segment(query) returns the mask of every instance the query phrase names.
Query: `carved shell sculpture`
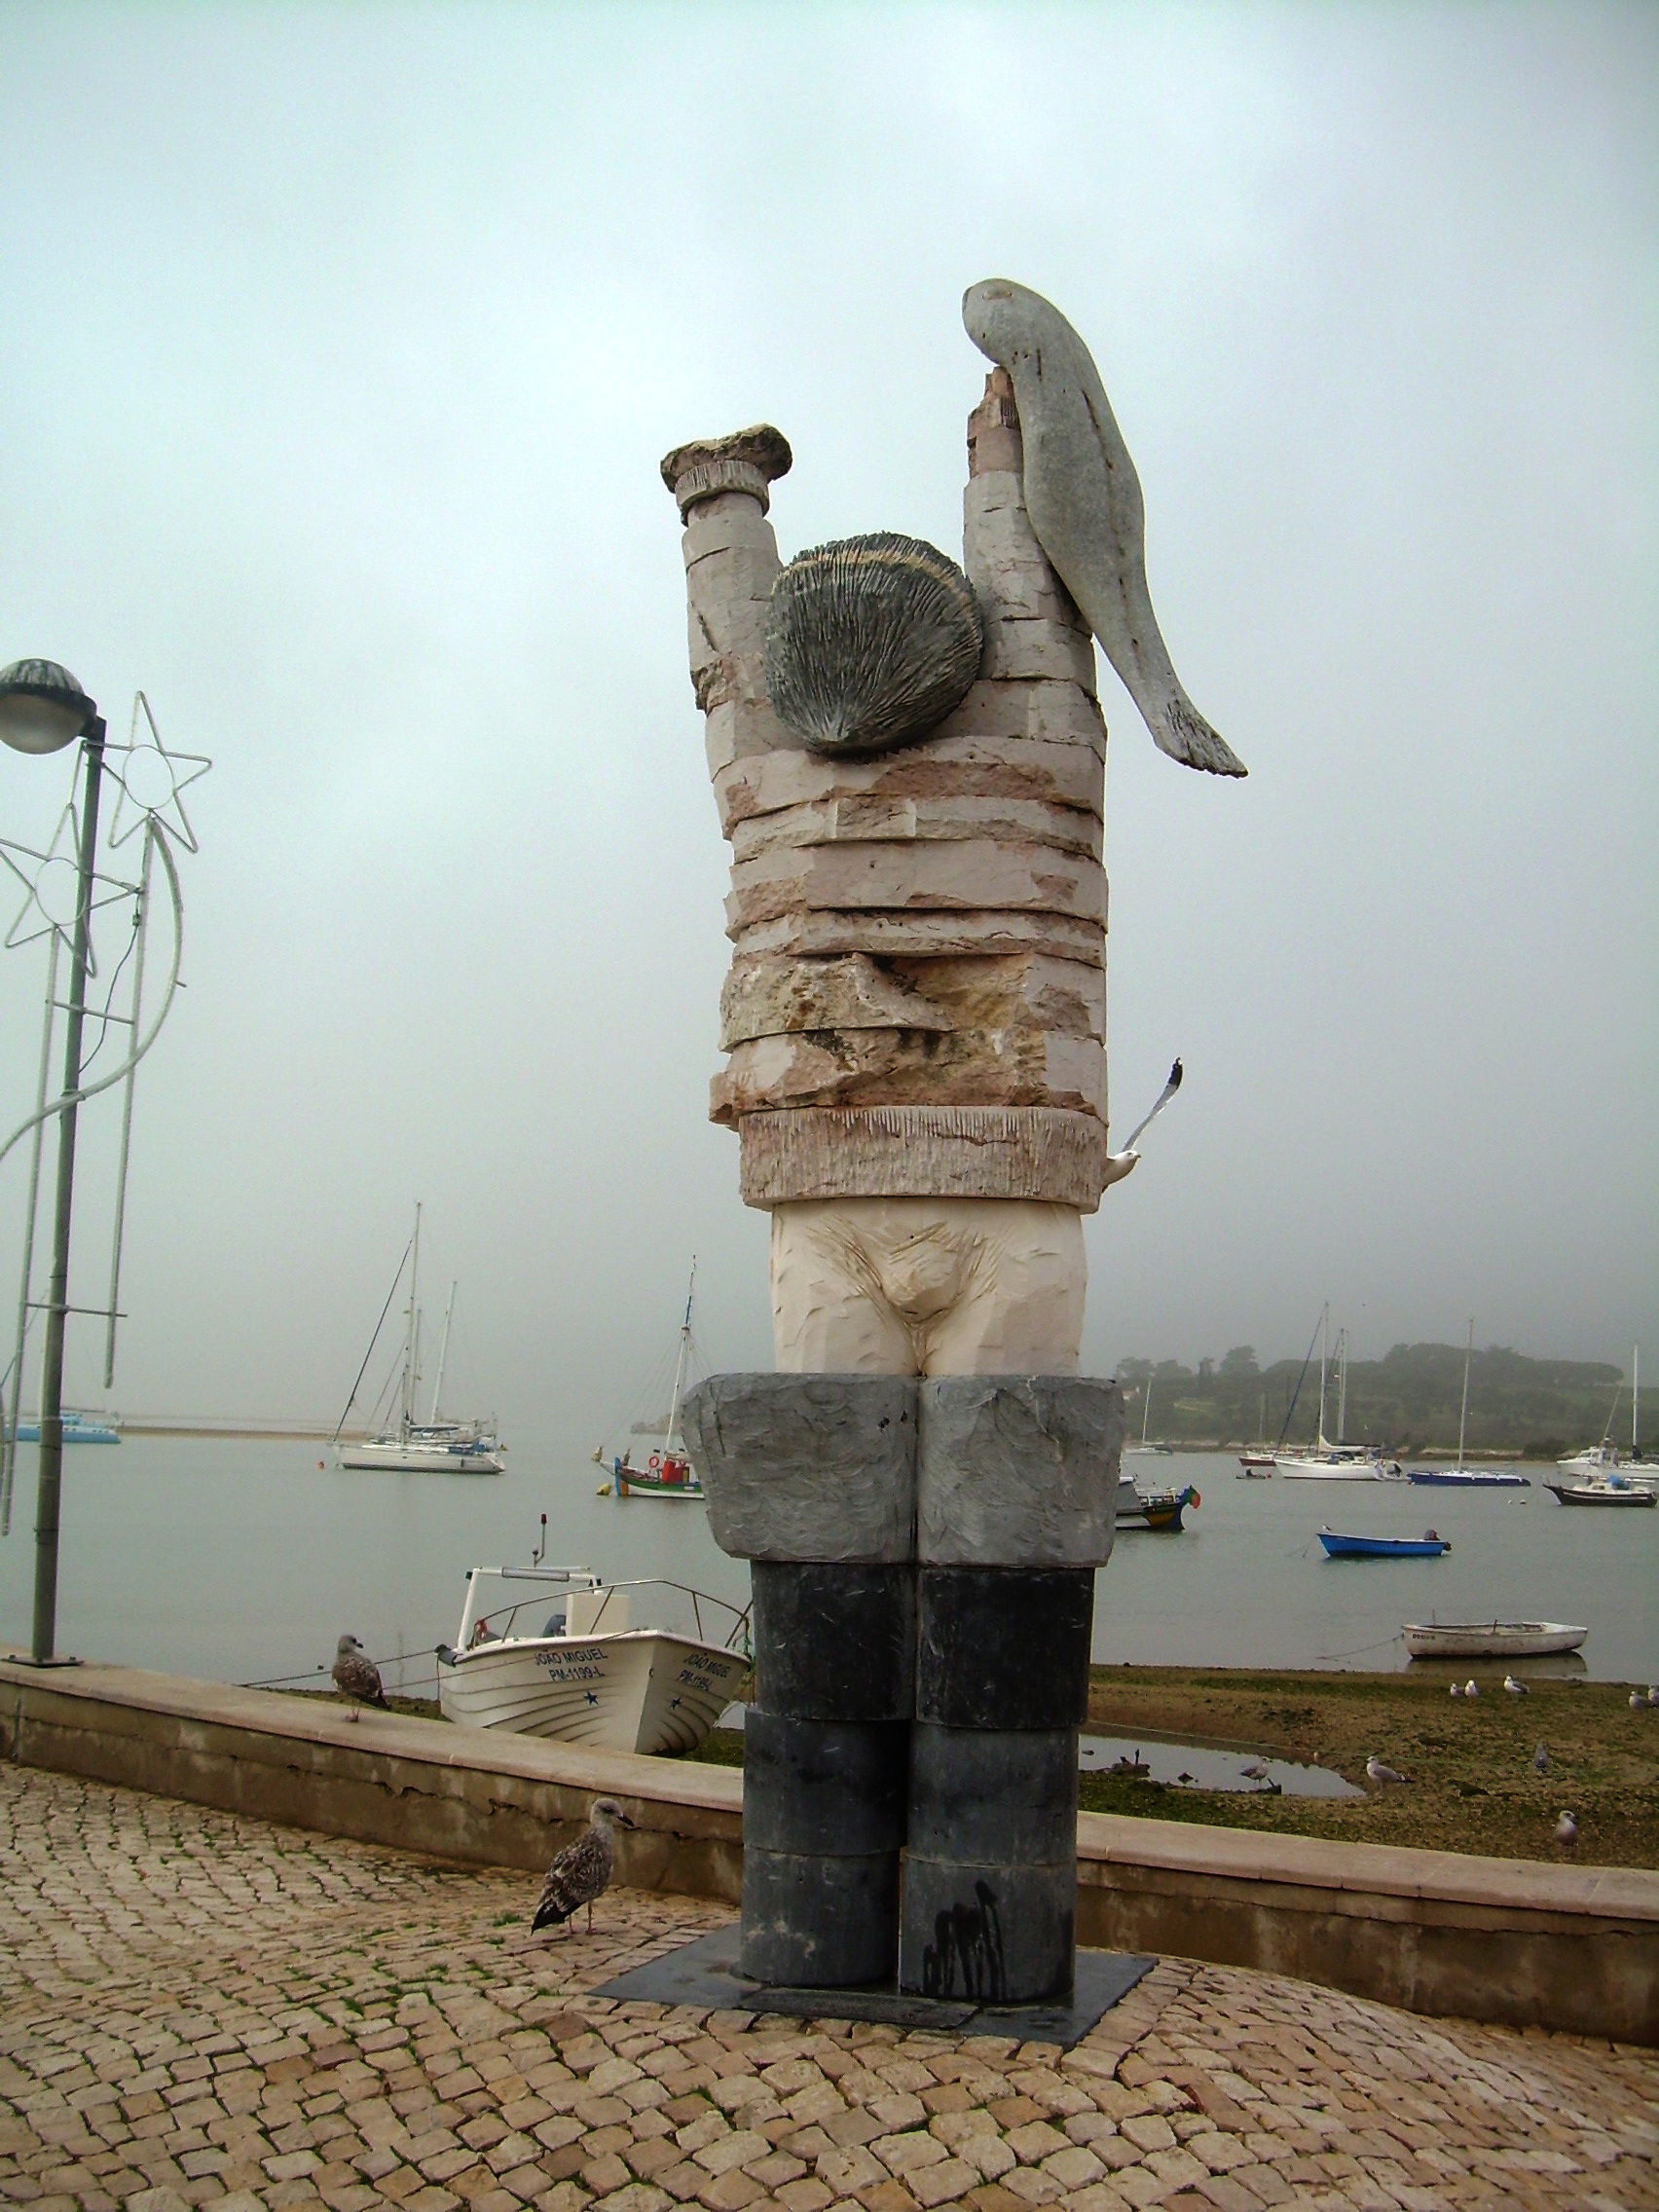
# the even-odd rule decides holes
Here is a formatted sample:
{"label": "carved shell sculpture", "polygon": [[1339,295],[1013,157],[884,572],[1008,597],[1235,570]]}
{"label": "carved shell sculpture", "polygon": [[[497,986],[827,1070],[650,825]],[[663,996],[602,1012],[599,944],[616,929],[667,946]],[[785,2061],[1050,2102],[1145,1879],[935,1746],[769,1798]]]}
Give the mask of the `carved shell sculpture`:
{"label": "carved shell sculpture", "polygon": [[927,735],[958,706],[977,676],[983,647],[983,622],[970,583],[961,569],[935,546],[901,535],[882,532],[804,550],[784,568],[773,588],[764,670],[771,702],[780,719],[815,751],[832,755],[874,754],[894,749]]}

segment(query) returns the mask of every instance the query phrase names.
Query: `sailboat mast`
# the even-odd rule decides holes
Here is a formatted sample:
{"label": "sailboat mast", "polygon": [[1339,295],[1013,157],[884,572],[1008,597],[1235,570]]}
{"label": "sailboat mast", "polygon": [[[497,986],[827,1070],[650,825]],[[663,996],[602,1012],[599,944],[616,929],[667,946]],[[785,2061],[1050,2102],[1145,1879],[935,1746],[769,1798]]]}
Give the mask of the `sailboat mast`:
{"label": "sailboat mast", "polygon": [[1324,1426],[1326,1415],[1328,1361],[1328,1304],[1322,1309],[1320,1327],[1320,1383],[1316,1449],[1322,1452],[1327,1449]]}
{"label": "sailboat mast", "polygon": [[400,1401],[400,1439],[407,1444],[414,1418],[414,1397],[417,1376],[417,1339],[419,1248],[422,1209],[421,1203],[417,1201],[411,1247],[411,1272]]}
{"label": "sailboat mast", "polygon": [[447,1357],[457,1284],[453,1278],[446,1309],[438,1359],[436,1375],[428,1419],[429,1424],[435,1425],[438,1421],[442,1388]]}
{"label": "sailboat mast", "polygon": [[1143,1421],[1140,1441],[1144,1446],[1147,1442],[1153,1378],[1149,1375],[1146,1381],[1143,1391]]}
{"label": "sailboat mast", "polygon": [[1347,1382],[1347,1334],[1345,1326],[1339,1333],[1337,1351],[1338,1377],[1338,1413],[1337,1417],[1338,1434],[1337,1443],[1339,1447],[1346,1441],[1346,1413]]}
{"label": "sailboat mast", "polygon": [[1473,1343],[1474,1321],[1472,1315],[1469,1320],[1459,1422],[1459,1438],[1457,1456],[1457,1469],[1460,1473],[1464,1464],[1467,1404]]}
{"label": "sailboat mast", "polygon": [[693,1255],[684,1313],[680,1333],[680,1339],[667,1429],[664,1440],[664,1454],[668,1452],[677,1430],[690,1340],[692,1303],[697,1260]]}
{"label": "sailboat mast", "polygon": [[1631,1448],[1633,1457],[1640,1456],[1639,1429],[1640,1382],[1640,1346],[1633,1344],[1633,1378],[1632,1443]]}

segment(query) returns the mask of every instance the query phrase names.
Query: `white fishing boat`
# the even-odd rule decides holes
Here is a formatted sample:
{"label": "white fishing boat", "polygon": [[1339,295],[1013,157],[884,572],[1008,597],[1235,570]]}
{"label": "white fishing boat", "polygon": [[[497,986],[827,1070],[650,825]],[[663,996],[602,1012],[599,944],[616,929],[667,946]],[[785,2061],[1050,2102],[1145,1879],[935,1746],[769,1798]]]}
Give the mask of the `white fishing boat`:
{"label": "white fishing boat", "polygon": [[[439,1702],[451,1722],[550,1738],[593,1748],[659,1755],[691,1752],[737,1695],[749,1665],[746,1612],[686,1586],[655,1579],[607,1584],[588,1568],[535,1567],[470,1569],[457,1644],[437,1646]],[[635,1598],[649,1591],[657,1608],[689,1614],[689,1633],[631,1625]]]}
{"label": "white fishing boat", "polygon": [[[419,1304],[419,1271],[422,1207],[417,1204],[412,1235],[333,1440],[337,1465],[345,1469],[492,1475],[503,1472],[505,1448],[499,1441],[494,1418],[459,1420],[443,1417],[441,1403],[457,1286],[451,1284],[428,1416],[420,1420],[415,1404],[420,1383],[421,1310]],[[395,1417],[379,1432],[356,1442],[342,1442],[342,1435],[386,1318],[407,1267],[410,1277],[404,1338],[398,1374]]]}
{"label": "white fishing boat", "polygon": [[1411,1658],[1503,1659],[1575,1652],[1589,1634],[1588,1627],[1547,1622],[1505,1622],[1495,1620],[1482,1623],[1404,1624],[1403,1633]]}

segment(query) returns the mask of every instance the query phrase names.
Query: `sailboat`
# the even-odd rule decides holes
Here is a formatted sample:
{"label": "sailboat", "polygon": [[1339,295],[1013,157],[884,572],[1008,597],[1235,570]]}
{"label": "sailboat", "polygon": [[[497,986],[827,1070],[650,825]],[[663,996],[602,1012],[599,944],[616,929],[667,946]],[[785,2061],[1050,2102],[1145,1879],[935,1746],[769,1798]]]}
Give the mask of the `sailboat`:
{"label": "sailboat", "polygon": [[1143,1417],[1141,1436],[1138,1442],[1123,1447],[1126,1456],[1151,1455],[1173,1456],[1174,1447],[1170,1442],[1149,1440],[1148,1429],[1153,1389],[1153,1379],[1150,1374],[1146,1380],[1143,1392]]}
{"label": "sailboat", "polygon": [[1451,1470],[1412,1469],[1407,1478],[1415,1485],[1440,1487],[1481,1487],[1530,1488],[1530,1478],[1515,1471],[1503,1471],[1488,1468],[1467,1468],[1464,1462],[1468,1395],[1473,1345],[1474,1319],[1469,1320],[1462,1386],[1456,1466]]}
{"label": "sailboat", "polygon": [[[688,1459],[681,1430],[681,1413],[692,1350],[691,1322],[696,1267],[693,1256],[684,1309],[679,1335],[669,1411],[659,1429],[654,1423],[650,1432],[659,1439],[641,1466],[634,1464],[631,1447],[610,1459],[610,1482],[602,1486],[599,1494],[624,1498],[639,1496],[677,1499],[701,1499],[704,1493],[700,1478]],[[593,1453],[594,1461],[604,1465],[605,1456],[603,1445]]]}
{"label": "sailboat", "polygon": [[1647,1490],[1659,1486],[1659,1462],[1644,1456],[1640,1442],[1640,1346],[1633,1346],[1631,1444],[1628,1456],[1622,1455],[1612,1441],[1612,1426],[1622,1389],[1616,1393],[1600,1444],[1558,1460],[1557,1464],[1576,1480],[1614,1481]]}
{"label": "sailboat", "polygon": [[1398,1463],[1368,1447],[1347,1444],[1344,1439],[1346,1396],[1347,1336],[1346,1328],[1339,1331],[1335,1362],[1338,1376],[1337,1439],[1333,1444],[1325,1435],[1329,1375],[1328,1306],[1322,1309],[1319,1332],[1320,1384],[1316,1437],[1312,1447],[1274,1453],[1274,1468],[1279,1475],[1293,1479],[1366,1481],[1393,1479],[1401,1473]]}
{"label": "sailboat", "polygon": [[[422,1207],[417,1203],[413,1233],[333,1439],[337,1464],[344,1469],[491,1475],[503,1472],[505,1447],[500,1444],[493,1418],[457,1420],[442,1416],[441,1399],[457,1285],[451,1284],[433,1391],[426,1420],[419,1419],[416,1400],[420,1382],[420,1336],[419,1272]],[[406,1266],[410,1274],[395,1419],[376,1435],[358,1443],[341,1443],[341,1435]]]}

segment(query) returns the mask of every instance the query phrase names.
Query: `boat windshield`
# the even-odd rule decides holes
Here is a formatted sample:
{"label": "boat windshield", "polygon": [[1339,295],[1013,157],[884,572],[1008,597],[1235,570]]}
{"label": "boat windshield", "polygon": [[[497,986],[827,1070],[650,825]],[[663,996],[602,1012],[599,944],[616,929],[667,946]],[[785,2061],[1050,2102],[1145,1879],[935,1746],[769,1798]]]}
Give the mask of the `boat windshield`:
{"label": "boat windshield", "polygon": [[[596,1636],[644,1629],[689,1635],[700,1642],[748,1651],[750,1610],[665,1577],[606,1583],[588,1567],[527,1567],[472,1568],[458,1644],[464,1649],[474,1642],[505,1637],[541,1637],[565,1634],[571,1597],[581,1595],[579,1634]],[[632,1604],[635,1593],[655,1593],[645,1619]],[[514,1584],[530,1586],[520,1596],[507,1587]]]}

